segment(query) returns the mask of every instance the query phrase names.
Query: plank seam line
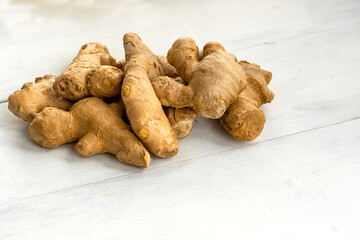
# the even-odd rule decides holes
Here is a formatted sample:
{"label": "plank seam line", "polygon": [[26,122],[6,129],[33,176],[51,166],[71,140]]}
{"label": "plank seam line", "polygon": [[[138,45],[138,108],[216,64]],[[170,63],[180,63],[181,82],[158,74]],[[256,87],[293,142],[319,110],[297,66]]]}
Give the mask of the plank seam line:
{"label": "plank seam line", "polygon": [[[360,25],[360,23],[353,23],[351,24],[346,24],[341,26],[331,27],[330,27],[323,29],[312,31],[304,32],[300,34],[294,34],[294,35],[289,37],[276,39],[268,42],[281,42],[298,38],[320,33],[329,32],[340,29],[357,26],[358,25]],[[239,48],[230,49],[231,52],[235,52],[241,50],[257,47],[266,45],[263,43],[258,43],[260,44],[255,44]]]}
{"label": "plank seam line", "polygon": [[101,180],[88,183],[76,186],[58,190],[22,199],[14,203],[0,205],[0,209],[1,208],[14,205],[33,199],[35,199],[49,195],[55,194],[61,192],[65,192],[80,188],[91,185],[93,185],[125,177],[142,172],[146,172],[180,164],[189,161],[209,156],[233,151],[257,145],[261,143],[268,142],[280,139],[287,137],[293,136],[310,132],[325,128],[334,126],[339,125],[353,121],[359,120],[360,117],[356,117],[351,119],[314,128],[306,130],[277,137],[269,139],[259,142],[251,144],[245,146],[237,147],[217,152],[182,160],[177,161],[169,164],[156,167],[149,169],[141,170],[123,175]]}
{"label": "plank seam line", "polygon": [[281,41],[288,40],[304,36],[320,33],[322,33],[335,30],[351,27],[357,26],[360,25],[360,23],[350,23],[348,24],[341,25],[334,27],[330,27],[319,30],[305,32],[302,34],[296,34],[292,36],[285,38],[280,39]]}

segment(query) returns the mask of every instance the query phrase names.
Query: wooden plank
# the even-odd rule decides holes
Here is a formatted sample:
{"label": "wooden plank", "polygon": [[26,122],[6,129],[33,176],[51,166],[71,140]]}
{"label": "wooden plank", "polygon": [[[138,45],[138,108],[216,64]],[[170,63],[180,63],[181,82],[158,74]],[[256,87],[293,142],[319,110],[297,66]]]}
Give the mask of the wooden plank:
{"label": "wooden plank", "polygon": [[[270,2],[265,0],[257,1],[214,1],[210,2],[196,1],[182,1],[180,5],[162,1],[123,1],[119,2],[114,0],[102,1],[64,1],[60,0],[44,1],[2,1],[0,7],[0,50],[1,54],[0,63],[0,101],[6,101],[8,95],[20,87],[25,82],[32,81],[35,77],[47,74],[60,74],[73,59],[81,45],[90,41],[100,41],[107,45],[114,56],[118,59],[123,58],[122,37],[124,33],[133,31],[140,34],[152,50],[157,53],[165,54],[175,39],[183,35],[192,36],[202,46],[205,42],[215,40],[220,41],[228,49],[233,51],[243,58],[243,51],[238,49],[266,43],[270,46],[278,40],[331,28],[345,26],[359,22],[360,16],[360,7],[357,1],[345,1],[340,0],[322,1],[293,1],[279,0]],[[265,60],[259,63],[268,66],[277,55],[269,55]],[[259,51],[252,51],[249,58],[257,59],[263,53]]]}
{"label": "wooden plank", "polygon": [[[262,135],[253,142],[248,143],[236,141],[221,128],[217,121],[199,118],[193,131],[189,137],[180,141],[180,152],[176,157],[169,159],[154,159],[150,168],[155,168],[182,161],[233,149],[304,131],[353,119],[359,118],[360,87],[355,65],[359,58],[355,53],[360,51],[360,44],[355,44],[360,34],[357,25],[281,41],[271,47],[267,45],[254,47],[253,50],[259,48],[257,58],[261,63],[266,57],[270,63],[265,67],[274,70],[274,79],[270,86],[276,94],[275,102],[263,107],[268,119]],[[72,148],[72,144],[53,150],[43,149],[34,144],[25,132],[27,124],[11,115],[6,108],[6,104],[0,104],[0,136],[5,139],[0,146],[1,154],[0,159],[0,205],[18,201],[37,196],[111,178],[122,176],[142,170],[124,165],[109,155],[100,155],[85,159],[77,155]],[[299,51],[296,49],[305,49],[310,45],[316,47],[317,51]],[[243,51],[244,55],[250,54],[251,50]],[[276,56],[270,61],[270,56]]]}
{"label": "wooden plank", "polygon": [[266,142],[189,161],[180,161],[168,167],[161,167],[68,190],[56,192],[17,203],[0,207],[0,239],[46,239],[50,236],[55,239],[205,239],[251,239],[358,239],[360,235],[358,224],[360,220],[360,166],[359,162],[360,148],[360,119]]}

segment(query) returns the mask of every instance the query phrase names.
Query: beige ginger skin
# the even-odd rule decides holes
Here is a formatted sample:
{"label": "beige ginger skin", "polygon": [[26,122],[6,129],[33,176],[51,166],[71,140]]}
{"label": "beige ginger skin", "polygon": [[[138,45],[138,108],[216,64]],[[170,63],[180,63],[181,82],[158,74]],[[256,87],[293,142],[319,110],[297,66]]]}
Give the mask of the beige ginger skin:
{"label": "beige ginger skin", "polygon": [[125,163],[141,167],[148,167],[151,161],[150,155],[141,142],[131,131],[129,126],[122,120],[122,109],[117,103],[108,104],[95,97],[91,97],[80,100],[71,107],[70,111],[66,111],[52,107],[48,107],[38,114],[29,126],[28,132],[31,138],[38,144],[43,147],[50,148],[54,148],[63,144],[73,142],[78,140],[75,147],[79,154],[85,157],[100,153],[110,153],[116,155],[117,158]]}
{"label": "beige ginger skin", "polygon": [[166,56],[157,55],[157,57],[164,70],[164,76],[168,76],[169,77],[174,78],[178,77],[178,74],[176,69],[175,68],[175,67],[168,63],[167,58]]}
{"label": "beige ginger skin", "polygon": [[[192,129],[194,125],[195,119],[197,115],[195,111],[190,108],[179,108],[163,107],[165,113],[175,134],[178,139],[188,136]],[[173,66],[169,64],[165,56],[157,55],[158,60],[164,70],[164,75],[173,78],[180,83],[185,84],[185,83],[178,75],[176,70]],[[124,70],[125,65],[126,61],[125,59],[118,62],[117,65],[120,69]],[[123,103],[121,98],[113,101],[120,103],[119,102]]]}
{"label": "beige ginger skin", "polygon": [[54,88],[58,95],[73,101],[81,99],[90,96],[95,96],[101,98],[116,96],[120,94],[121,88],[121,84],[123,77],[123,71],[115,66],[117,66],[115,59],[109,54],[107,47],[100,43],[92,42],[82,46],[78,54],[73,61],[63,73],[59,76],[57,78],[54,84]]}
{"label": "beige ginger skin", "polygon": [[164,111],[171,125],[173,130],[175,133],[177,138],[179,139],[184,138],[189,135],[194,125],[195,119],[197,115],[195,111],[190,108],[178,108],[164,107]]}
{"label": "beige ginger skin", "polygon": [[188,107],[192,108],[202,116],[208,118],[216,119],[221,117],[229,106],[235,101],[238,95],[243,89],[246,83],[246,76],[244,70],[237,62],[236,58],[233,54],[229,53],[217,42],[210,42],[205,45],[203,49],[203,58],[199,61],[199,50],[194,41],[188,37],[182,37],[175,41],[168,53],[167,58],[168,62],[175,67],[179,75],[188,85],[181,84],[168,77],[158,77],[153,80],[152,84],[158,97],[163,105],[178,108]]}
{"label": "beige ginger skin", "polygon": [[238,140],[250,141],[259,136],[263,129],[266,119],[264,112],[258,108],[265,103],[269,103],[273,100],[274,96],[273,92],[267,87],[272,77],[272,73],[268,71],[261,69],[260,66],[244,61],[240,61],[239,63],[245,70],[247,77],[247,86],[239,95],[236,101],[231,105],[220,119],[220,123],[225,129],[227,131]]}
{"label": "beige ginger skin", "polygon": [[165,73],[163,68],[157,57],[150,50],[141,40],[139,36],[133,33],[128,33],[123,37],[126,61],[124,68],[125,72],[125,76],[123,82],[121,94],[126,110],[127,115],[133,130],[148,149],[158,157],[170,157],[177,154],[179,145],[175,134],[162,108],[161,104],[152,87],[151,81],[154,77],[164,75]]}
{"label": "beige ginger skin", "polygon": [[[181,108],[163,107],[166,115],[178,139],[184,138],[189,135],[194,125],[197,114],[193,109],[189,108]],[[174,66],[170,65],[167,60],[167,57],[163,56],[157,55],[158,58],[165,71],[165,76],[173,78],[179,83],[186,85],[186,83],[179,77],[177,72]]]}
{"label": "beige ginger skin", "polygon": [[40,112],[46,107],[54,107],[65,110],[69,110],[74,103],[57,95],[53,88],[56,76],[52,75],[46,75],[43,77],[39,77],[35,79],[35,83],[31,82],[25,83],[21,89],[16,91],[8,97],[8,107],[11,112],[18,117],[26,121],[31,122],[39,112]]}
{"label": "beige ginger skin", "polygon": [[[195,111],[190,108],[181,108],[177,109],[175,108],[163,107],[164,112],[169,121],[172,128],[175,134],[178,139],[183,138],[184,138],[189,135],[194,125],[195,119],[197,115]],[[125,112],[125,107],[123,102],[121,98],[119,97],[112,97],[114,98],[110,98],[104,99],[105,102],[110,103],[116,103],[120,105],[124,110]],[[128,114],[124,113],[124,117],[126,122],[128,122],[127,115]]]}
{"label": "beige ginger skin", "polygon": [[[178,139],[184,138],[189,135],[194,125],[197,114],[193,109],[187,107],[183,108],[163,107],[165,113]],[[177,78],[173,79],[179,83],[184,85],[186,84],[180,77],[176,77],[178,73],[174,72],[176,73],[172,75]],[[169,69],[173,68],[169,63],[167,67]]]}
{"label": "beige ginger skin", "polygon": [[[165,56],[157,55],[158,60],[164,70],[165,76],[171,77],[173,78],[178,77],[177,71],[176,70],[173,66],[169,64],[166,57]],[[124,67],[126,62],[126,59],[122,59],[124,60],[120,60],[117,64],[117,67],[123,71],[124,71]]]}

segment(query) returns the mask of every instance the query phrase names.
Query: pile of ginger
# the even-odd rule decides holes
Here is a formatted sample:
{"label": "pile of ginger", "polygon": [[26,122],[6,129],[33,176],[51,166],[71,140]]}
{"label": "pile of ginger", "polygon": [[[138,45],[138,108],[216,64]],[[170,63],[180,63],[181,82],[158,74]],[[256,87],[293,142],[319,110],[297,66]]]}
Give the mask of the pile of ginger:
{"label": "pile of ginger", "polygon": [[142,41],[140,37],[133,33],[128,33],[123,38],[125,53],[125,59],[118,62],[111,56],[106,46],[93,42],[83,45],[71,64],[59,76],[47,75],[35,79],[35,83],[29,82],[9,96],[9,110],[20,118],[30,123],[28,130],[30,137],[39,145],[46,148],[54,148],[63,144],[77,141],[75,148],[80,155],[89,156],[99,153],[112,153],[122,162],[141,167],[148,167],[151,161],[150,152],[161,158],[172,157],[178,153],[179,145],[178,139],[186,137],[193,128],[197,113],[205,118],[218,119],[225,130],[238,140],[250,141],[256,138],[262,132],[266,119],[264,113],[258,108],[263,104],[271,102],[274,96],[268,85],[272,77],[271,72],[261,69],[258,65],[244,61],[237,61],[235,55],[226,51],[223,46],[216,42],[208,42],[200,52],[193,39],[186,37],[179,38],[173,44],[166,56],[155,55]]}

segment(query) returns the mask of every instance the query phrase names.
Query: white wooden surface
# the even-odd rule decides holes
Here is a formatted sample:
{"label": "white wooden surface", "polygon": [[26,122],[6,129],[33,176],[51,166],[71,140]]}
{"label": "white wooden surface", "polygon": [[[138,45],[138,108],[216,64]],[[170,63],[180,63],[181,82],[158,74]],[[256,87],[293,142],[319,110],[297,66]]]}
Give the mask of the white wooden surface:
{"label": "white wooden surface", "polygon": [[[302,1],[248,1],[134,1],[56,0],[8,1],[0,1],[0,101],[0,191],[0,239],[273,239],[360,239],[360,85],[358,70],[360,63],[360,2],[356,0]],[[154,157],[150,168],[145,170],[125,165],[112,156],[104,154],[86,158],[79,157],[70,144],[51,150],[41,148],[32,142],[26,132],[27,124],[13,116],[7,109],[6,97],[25,82],[48,73],[59,74],[70,62],[82,44],[89,41],[100,41],[107,45],[115,58],[123,58],[122,35],[130,31],[138,33],[154,52],[164,55],[177,36],[190,35],[201,45],[212,40],[218,41],[241,59],[252,61],[273,72],[273,80],[270,86],[276,95],[274,102],[262,107],[268,117],[264,131],[255,141],[247,143],[236,141],[223,130],[216,121],[199,118],[190,136],[180,141],[180,153],[172,159],[158,159]]]}

